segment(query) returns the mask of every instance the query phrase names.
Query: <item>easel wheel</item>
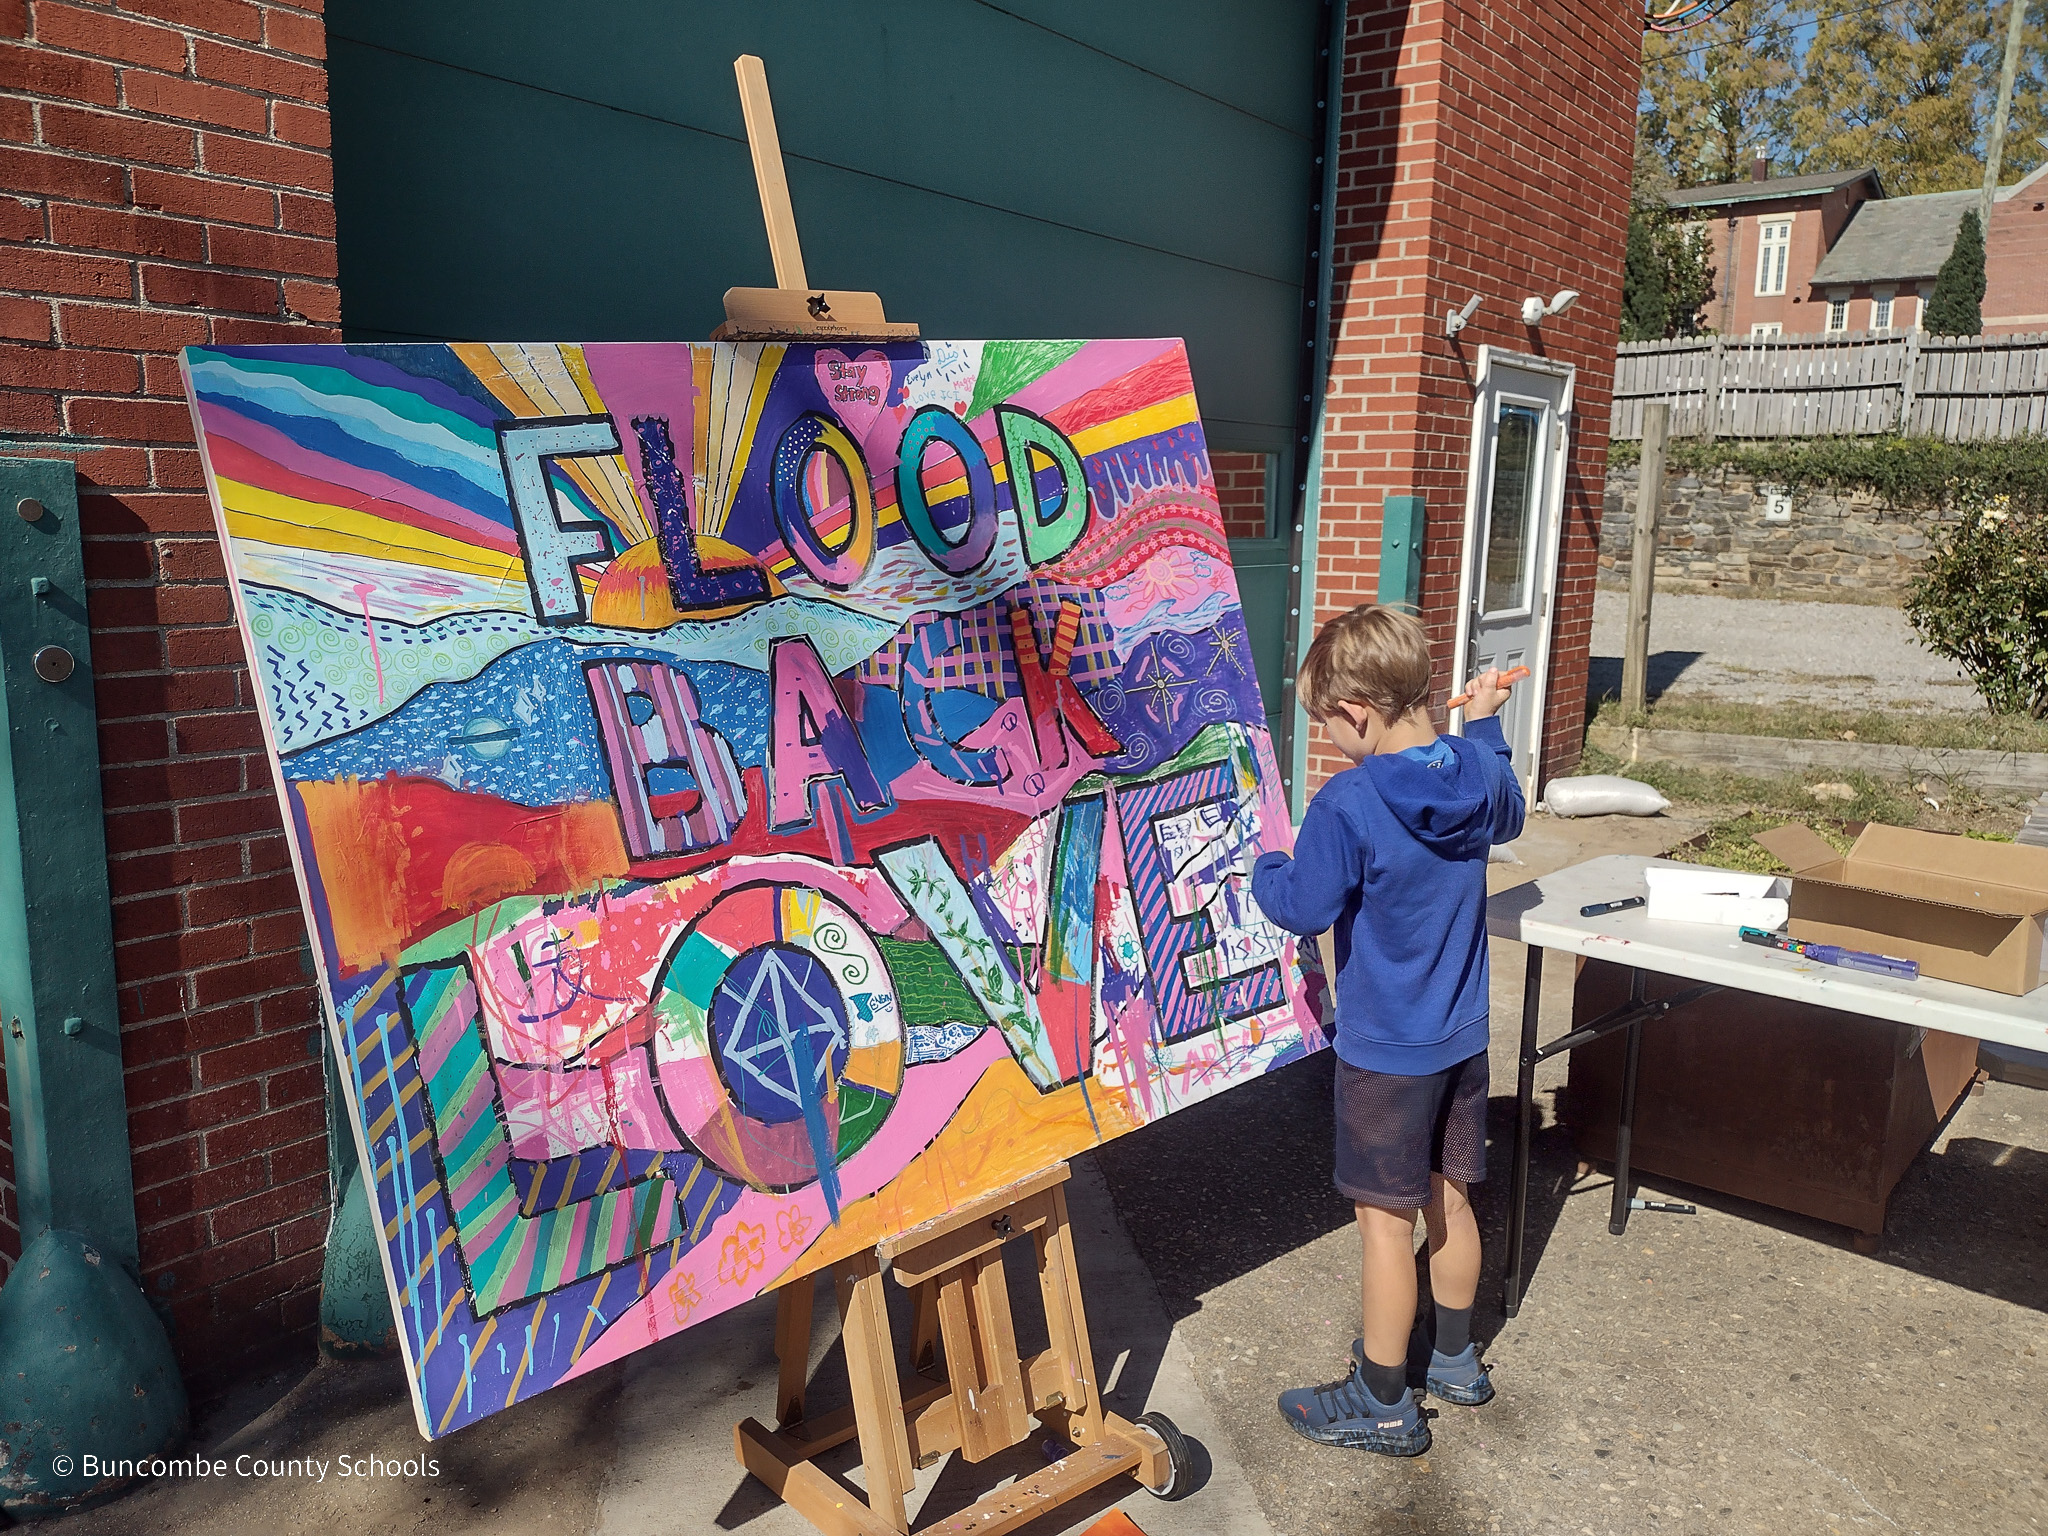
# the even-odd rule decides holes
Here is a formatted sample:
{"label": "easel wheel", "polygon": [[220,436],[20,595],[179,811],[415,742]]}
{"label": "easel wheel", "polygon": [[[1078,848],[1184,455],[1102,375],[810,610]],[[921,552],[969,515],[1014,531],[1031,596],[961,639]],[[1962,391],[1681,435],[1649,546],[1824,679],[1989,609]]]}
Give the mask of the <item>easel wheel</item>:
{"label": "easel wheel", "polygon": [[1187,1497],[1194,1490],[1192,1453],[1185,1438],[1170,1418],[1160,1412],[1148,1412],[1137,1417],[1132,1423],[1156,1435],[1165,1445],[1170,1465],[1170,1476],[1164,1487],[1147,1489],[1161,1501],[1172,1501]]}

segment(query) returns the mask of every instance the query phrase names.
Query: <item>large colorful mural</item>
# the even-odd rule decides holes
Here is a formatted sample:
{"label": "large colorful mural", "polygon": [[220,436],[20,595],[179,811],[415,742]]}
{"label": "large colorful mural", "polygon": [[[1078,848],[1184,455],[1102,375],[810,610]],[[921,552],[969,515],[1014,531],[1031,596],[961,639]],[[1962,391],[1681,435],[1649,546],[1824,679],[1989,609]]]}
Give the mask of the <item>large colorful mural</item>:
{"label": "large colorful mural", "polygon": [[444,1435],[986,1192],[1321,1047],[1321,979],[1250,899],[1251,860],[1291,839],[1182,344],[1121,340],[826,347],[767,344],[430,345],[188,349],[183,364],[384,1250],[423,1433]]}

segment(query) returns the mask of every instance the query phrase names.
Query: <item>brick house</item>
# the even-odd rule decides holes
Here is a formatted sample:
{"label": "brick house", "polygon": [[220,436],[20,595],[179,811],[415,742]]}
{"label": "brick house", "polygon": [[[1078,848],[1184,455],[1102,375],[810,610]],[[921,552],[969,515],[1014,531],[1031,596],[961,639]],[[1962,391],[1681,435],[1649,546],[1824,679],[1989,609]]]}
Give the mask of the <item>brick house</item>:
{"label": "brick house", "polygon": [[[1980,206],[1975,189],[1887,198],[1874,168],[1770,178],[1760,160],[1751,181],[1679,190],[1667,200],[1673,209],[1702,215],[1716,273],[1716,291],[1705,309],[1708,322],[1720,335],[1744,336],[1914,329],[1918,325],[1942,264],[1950,254],[1963,214]],[[1986,335],[2048,329],[2048,186],[2046,165],[1995,195],[1986,246],[1987,291],[1982,308]]]}
{"label": "brick house", "polygon": [[[323,18],[321,0],[0,0],[0,455],[73,460],[81,509],[141,1279],[198,1391],[310,1342],[332,1195],[320,1028],[293,876],[180,387],[175,350],[202,344],[707,334],[724,285],[763,280],[743,143],[723,120],[687,139],[658,118],[700,98],[737,123],[729,59],[759,50],[776,78],[802,77],[806,58],[735,11],[664,52],[593,26],[566,40],[532,3],[492,8],[489,26],[368,0]],[[1316,622],[1382,593],[1382,510],[1420,498],[1420,603],[1445,667],[1483,655],[1464,618],[1476,568],[1471,519],[1500,498],[1481,484],[1492,433],[1523,430],[1525,406],[1483,406],[1508,372],[1550,388],[1547,443],[1549,540],[1523,540],[1546,708],[1531,727],[1532,780],[1574,765],[1581,732],[1639,64],[1640,20],[1623,5],[1462,0],[1298,0],[1286,13],[1244,0],[1204,39],[1214,72],[1173,97],[1195,113],[1271,64],[1271,110],[1225,103],[1207,146],[1161,142],[1162,163],[1226,210],[1274,193],[1260,165],[1289,166],[1275,217],[1207,217],[1201,197],[1177,196],[1100,234],[1115,260],[1117,303],[1089,308],[1086,285],[1042,278],[999,306],[947,270],[1010,240],[1037,271],[1059,272],[1080,211],[1113,226],[1104,191],[1028,182],[997,192],[982,171],[929,206],[1001,221],[997,237],[884,252],[871,272],[849,239],[840,286],[878,288],[934,335],[1190,334],[1221,494],[1244,556],[1274,562],[1274,634],[1299,651]],[[664,191],[669,209],[742,198],[738,254],[663,278],[694,307],[636,309],[653,286],[604,241],[639,238],[665,264],[690,245],[612,197],[638,196],[647,177],[618,177],[621,123],[650,134],[649,174],[681,176],[678,143],[717,157]],[[844,125],[795,89],[777,98],[800,218],[828,203]],[[595,206],[570,266],[519,267],[531,183],[557,173]],[[1290,722],[1298,794],[1338,764],[1286,707],[1276,675],[1267,704]],[[526,46],[527,86],[462,52],[486,40]],[[1164,65],[1115,75],[1141,123]],[[514,85],[524,91],[480,158],[465,142]],[[1099,67],[1109,43],[1092,37],[1054,56],[1062,71]],[[0,1253],[19,1254],[10,1164]],[[686,91],[660,74],[702,58],[706,80]],[[913,171],[861,180],[855,211]],[[1528,297],[1556,304],[1534,325],[1520,314]],[[1129,180],[1112,156],[1103,188]]]}
{"label": "brick house", "polygon": [[1987,291],[1982,307],[1986,334],[2004,334],[2048,331],[2048,161],[2014,184],[2003,188],[1995,195],[1986,251]]}

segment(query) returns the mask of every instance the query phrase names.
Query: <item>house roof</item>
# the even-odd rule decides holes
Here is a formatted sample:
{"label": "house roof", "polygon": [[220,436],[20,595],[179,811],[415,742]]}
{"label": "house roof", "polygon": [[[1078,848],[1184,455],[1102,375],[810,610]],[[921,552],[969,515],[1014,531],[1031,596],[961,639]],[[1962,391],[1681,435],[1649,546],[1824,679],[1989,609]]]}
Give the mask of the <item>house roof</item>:
{"label": "house roof", "polygon": [[1674,192],[1666,198],[1667,205],[1674,208],[1712,208],[1832,192],[1867,178],[1872,184],[1874,197],[1883,197],[1883,190],[1874,167],[1853,169],[1695,187]]}
{"label": "house roof", "polygon": [[1981,194],[1972,189],[1864,202],[1854,211],[1846,228],[1814,271],[1812,283],[1818,285],[1933,278],[1951,252],[1963,214],[1978,205]]}
{"label": "house roof", "polygon": [[2035,184],[2048,176],[2048,160],[2013,184],[2002,188],[1995,194],[1995,201],[2005,201],[2021,195],[2035,195]]}

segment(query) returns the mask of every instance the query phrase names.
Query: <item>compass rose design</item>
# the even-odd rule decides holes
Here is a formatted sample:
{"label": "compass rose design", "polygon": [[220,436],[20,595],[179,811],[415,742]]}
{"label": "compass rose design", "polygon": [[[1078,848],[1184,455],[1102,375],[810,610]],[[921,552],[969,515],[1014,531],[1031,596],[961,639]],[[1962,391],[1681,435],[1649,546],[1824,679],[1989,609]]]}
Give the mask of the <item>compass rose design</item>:
{"label": "compass rose design", "polygon": [[830,1085],[843,1072],[850,1042],[839,991],[824,965],[809,950],[777,942],[748,951],[730,968],[713,1001],[712,1026],[733,1096],[742,1112],[769,1125],[795,1120],[830,1096]]}

